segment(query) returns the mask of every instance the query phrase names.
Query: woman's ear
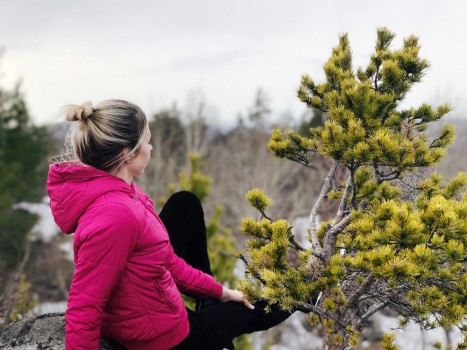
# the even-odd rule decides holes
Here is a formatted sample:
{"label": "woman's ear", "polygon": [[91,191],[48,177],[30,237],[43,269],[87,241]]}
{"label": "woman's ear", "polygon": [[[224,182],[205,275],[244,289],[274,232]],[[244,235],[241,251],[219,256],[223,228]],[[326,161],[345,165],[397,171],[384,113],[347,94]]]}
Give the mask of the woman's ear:
{"label": "woman's ear", "polygon": [[125,163],[130,163],[134,157],[134,155],[129,156],[129,148],[124,148],[120,155],[121,159],[123,159]]}

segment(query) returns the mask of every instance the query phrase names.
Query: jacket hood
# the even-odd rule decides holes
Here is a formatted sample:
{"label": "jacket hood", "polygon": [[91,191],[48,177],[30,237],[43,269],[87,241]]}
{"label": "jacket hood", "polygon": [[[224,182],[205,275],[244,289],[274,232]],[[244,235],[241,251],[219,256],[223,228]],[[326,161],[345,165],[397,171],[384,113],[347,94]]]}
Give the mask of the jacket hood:
{"label": "jacket hood", "polygon": [[134,191],[134,185],[129,185],[123,180],[104,171],[89,166],[72,163],[56,163],[50,165],[46,186],[50,200],[50,205],[54,219],[56,223],[64,233],[73,233],[76,229],[78,222],[80,218],[92,202],[105,193],[112,191],[121,191],[131,196]]}

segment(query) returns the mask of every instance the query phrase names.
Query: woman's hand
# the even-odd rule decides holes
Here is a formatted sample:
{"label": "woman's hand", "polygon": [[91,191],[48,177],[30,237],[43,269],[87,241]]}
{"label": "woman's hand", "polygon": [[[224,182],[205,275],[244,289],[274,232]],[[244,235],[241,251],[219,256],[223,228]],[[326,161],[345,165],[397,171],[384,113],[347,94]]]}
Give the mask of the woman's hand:
{"label": "woman's hand", "polygon": [[235,302],[239,302],[243,303],[246,307],[252,310],[255,308],[245,297],[241,291],[229,289],[225,287],[223,287],[222,295],[220,300],[223,302],[231,301]]}

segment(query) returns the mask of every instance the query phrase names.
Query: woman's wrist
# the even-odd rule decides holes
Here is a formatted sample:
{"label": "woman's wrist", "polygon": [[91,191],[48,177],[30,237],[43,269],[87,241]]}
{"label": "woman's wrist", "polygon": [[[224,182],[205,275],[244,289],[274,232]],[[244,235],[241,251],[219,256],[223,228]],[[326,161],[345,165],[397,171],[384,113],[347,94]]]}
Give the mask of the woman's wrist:
{"label": "woman's wrist", "polygon": [[225,302],[231,300],[229,299],[230,297],[230,293],[229,295],[230,289],[227,288],[223,286],[220,301]]}

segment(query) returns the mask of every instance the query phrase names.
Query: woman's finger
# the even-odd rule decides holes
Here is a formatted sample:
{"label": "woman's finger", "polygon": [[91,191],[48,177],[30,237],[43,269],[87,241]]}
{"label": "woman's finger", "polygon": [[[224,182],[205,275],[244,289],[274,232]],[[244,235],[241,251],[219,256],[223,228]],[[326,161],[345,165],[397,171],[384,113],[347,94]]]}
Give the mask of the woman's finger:
{"label": "woman's finger", "polygon": [[243,302],[246,307],[252,310],[255,309],[254,305],[253,305],[245,298],[246,297],[242,295]]}

